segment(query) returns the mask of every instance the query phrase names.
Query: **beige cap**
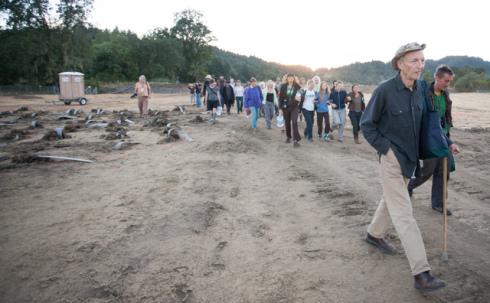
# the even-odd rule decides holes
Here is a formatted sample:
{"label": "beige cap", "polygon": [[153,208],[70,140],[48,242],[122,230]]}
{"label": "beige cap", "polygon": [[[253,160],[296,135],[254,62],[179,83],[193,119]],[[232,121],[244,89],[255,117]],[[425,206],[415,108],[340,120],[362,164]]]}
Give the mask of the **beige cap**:
{"label": "beige cap", "polygon": [[409,43],[402,46],[396,51],[395,55],[391,61],[391,62],[392,67],[396,70],[400,70],[399,69],[397,65],[397,61],[406,54],[410,52],[422,50],[424,50],[426,46],[426,44],[419,44],[415,42],[411,42],[413,43]]}
{"label": "beige cap", "polygon": [[206,75],[205,79],[211,79],[212,78],[211,75]]}

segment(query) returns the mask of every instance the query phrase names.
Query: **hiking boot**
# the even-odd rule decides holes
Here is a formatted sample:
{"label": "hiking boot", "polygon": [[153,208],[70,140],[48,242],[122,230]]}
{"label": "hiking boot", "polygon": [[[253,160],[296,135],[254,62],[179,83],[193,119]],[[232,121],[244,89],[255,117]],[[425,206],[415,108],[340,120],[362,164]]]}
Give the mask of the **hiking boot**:
{"label": "hiking boot", "polygon": [[294,141],[293,146],[294,147],[300,147],[300,145],[298,141]]}
{"label": "hiking boot", "polygon": [[291,142],[291,138],[287,138],[285,142],[286,143],[290,143]]}
{"label": "hiking boot", "polygon": [[435,277],[431,275],[430,271],[426,271],[414,276],[414,287],[419,290],[423,292],[428,292],[437,290],[443,288],[447,286],[446,282]]}
{"label": "hiking boot", "polygon": [[[443,212],[443,208],[441,207],[432,207],[432,209],[442,214]],[[447,207],[446,212],[447,216],[451,216],[452,215],[452,211],[448,208]]]}
{"label": "hiking boot", "polygon": [[383,253],[393,255],[397,254],[396,247],[387,240],[383,238],[378,238],[371,236],[368,232],[367,235],[365,239],[366,242],[376,247],[382,251]]}

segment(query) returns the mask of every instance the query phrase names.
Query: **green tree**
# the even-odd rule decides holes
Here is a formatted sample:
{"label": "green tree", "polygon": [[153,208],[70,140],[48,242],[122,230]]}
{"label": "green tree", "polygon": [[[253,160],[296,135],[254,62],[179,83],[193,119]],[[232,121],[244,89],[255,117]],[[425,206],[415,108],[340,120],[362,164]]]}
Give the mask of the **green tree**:
{"label": "green tree", "polygon": [[182,41],[182,49],[185,60],[183,65],[179,72],[182,80],[187,81],[192,81],[206,73],[206,65],[211,57],[211,52],[208,43],[215,39],[211,36],[211,32],[202,20],[203,15],[199,12],[194,10],[188,9],[175,14],[175,25],[169,30],[170,35]]}
{"label": "green tree", "polygon": [[76,27],[85,26],[88,15],[92,9],[93,4],[93,0],[60,0],[58,5],[57,12],[60,20],[64,29],[72,29]]}
{"label": "green tree", "polygon": [[96,38],[92,45],[91,52],[93,62],[90,74],[98,81],[105,81],[107,82],[132,80],[137,79],[140,70],[138,65],[139,41],[138,37],[133,32],[122,32],[116,29],[112,32],[101,32]]}
{"label": "green tree", "polygon": [[48,18],[49,14],[49,0],[4,0],[0,2],[0,12],[1,12],[7,15],[6,22],[7,28],[17,30],[25,28],[42,28],[46,29],[49,28]]}

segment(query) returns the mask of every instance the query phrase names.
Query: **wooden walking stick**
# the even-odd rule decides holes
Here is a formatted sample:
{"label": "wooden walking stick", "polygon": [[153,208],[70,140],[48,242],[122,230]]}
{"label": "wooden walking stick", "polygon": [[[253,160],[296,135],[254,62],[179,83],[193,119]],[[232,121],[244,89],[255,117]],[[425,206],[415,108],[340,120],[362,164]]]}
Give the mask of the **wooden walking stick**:
{"label": "wooden walking stick", "polygon": [[448,262],[447,245],[448,230],[447,209],[447,183],[448,161],[448,157],[443,158],[443,249],[441,257],[442,262]]}

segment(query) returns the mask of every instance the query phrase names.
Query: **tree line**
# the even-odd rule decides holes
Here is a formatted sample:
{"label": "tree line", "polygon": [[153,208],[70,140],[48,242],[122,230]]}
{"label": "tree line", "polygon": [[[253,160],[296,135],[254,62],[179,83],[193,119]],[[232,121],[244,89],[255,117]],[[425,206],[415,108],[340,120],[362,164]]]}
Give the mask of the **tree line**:
{"label": "tree line", "polygon": [[[237,79],[246,80],[253,76],[259,79],[274,79],[287,73],[291,73],[308,78],[317,75],[326,80],[340,79],[347,82],[363,84],[376,84],[394,74],[389,64],[379,61],[352,64],[338,68],[313,70],[307,67],[299,65],[294,66],[268,62],[253,56],[243,56],[219,49],[210,45],[214,38],[210,30],[203,22],[201,13],[193,10],[186,10],[176,13],[173,26],[169,28],[156,28],[140,38],[132,31],[110,30],[102,30],[94,27],[86,22],[88,14],[92,11],[93,0],[60,0],[55,9],[51,8],[48,0],[5,0],[0,3],[0,17],[5,20],[0,32],[0,84],[16,84],[20,83],[44,85],[56,84],[58,80],[58,73],[64,71],[77,71],[85,73],[87,85],[97,86],[102,83],[135,81],[140,74],[145,74],[152,82],[191,82],[201,79],[207,74]],[[428,60],[425,78],[429,79],[437,63],[445,63],[456,69],[455,88],[462,91],[485,90],[490,89],[490,63],[477,58],[467,57],[449,57],[436,61]]]}

